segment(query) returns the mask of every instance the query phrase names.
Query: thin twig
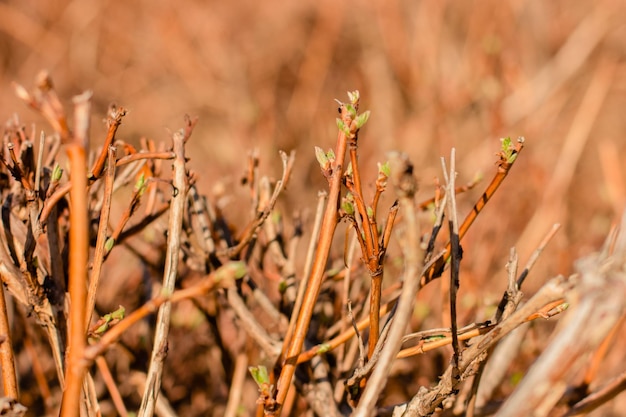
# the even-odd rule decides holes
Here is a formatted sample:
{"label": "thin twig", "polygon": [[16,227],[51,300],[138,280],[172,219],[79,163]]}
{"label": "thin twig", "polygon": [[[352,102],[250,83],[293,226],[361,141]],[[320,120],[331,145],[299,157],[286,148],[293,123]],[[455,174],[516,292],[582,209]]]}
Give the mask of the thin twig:
{"label": "thin twig", "polygon": [[242,394],[246,377],[248,373],[248,356],[244,351],[236,356],[232,380],[230,387],[227,404],[224,413],[224,417],[237,417],[239,414],[239,407],[242,401]]}
{"label": "thin twig", "polygon": [[110,154],[109,147],[114,144],[115,136],[118,128],[121,123],[122,119],[126,114],[126,110],[122,107],[116,108],[116,105],[110,105],[108,112],[107,122],[108,129],[106,137],[99,155],[91,170],[89,178],[90,180],[94,180],[100,177],[104,168],[107,157]]}
{"label": "thin twig", "polygon": [[458,366],[460,358],[460,348],[457,333],[457,292],[460,286],[459,277],[460,264],[462,256],[462,249],[460,245],[459,227],[456,204],[455,187],[456,172],[455,165],[455,148],[452,148],[450,158],[450,171],[447,175],[445,160],[442,159],[443,170],[446,183],[448,222],[450,237],[451,262],[450,271],[449,297],[450,309],[450,320],[452,339],[453,354],[452,363],[453,367],[452,378],[459,379],[459,373]]}
{"label": "thin twig", "polygon": [[116,148],[112,146],[108,148],[108,162],[105,180],[105,187],[103,193],[103,200],[98,228],[95,251],[92,263],[92,267],[87,298],[87,308],[85,316],[87,326],[91,318],[93,311],[102,268],[106,252],[105,247],[107,240],[107,234],[113,189],[114,178],[115,174],[115,158]]}
{"label": "thin twig", "polygon": [[112,401],[119,416],[124,417],[128,416],[128,412],[125,406],[121,395],[115,381],[113,376],[104,358],[100,356],[96,358],[95,362],[107,388],[111,397]]}
{"label": "thin twig", "polygon": [[[176,156],[173,162],[173,194],[171,198],[167,245],[163,282],[163,292],[169,294],[173,293],[178,269],[180,245],[184,208],[186,199],[187,187],[187,174],[185,164],[185,132],[181,130],[172,134],[173,150]],[[154,413],[154,409],[157,396],[160,390],[163,365],[167,351],[167,338],[169,331],[171,308],[171,303],[166,302],[159,309],[157,317],[155,335],[149,370],[147,376],[147,380],[138,416],[143,417],[151,417]]]}

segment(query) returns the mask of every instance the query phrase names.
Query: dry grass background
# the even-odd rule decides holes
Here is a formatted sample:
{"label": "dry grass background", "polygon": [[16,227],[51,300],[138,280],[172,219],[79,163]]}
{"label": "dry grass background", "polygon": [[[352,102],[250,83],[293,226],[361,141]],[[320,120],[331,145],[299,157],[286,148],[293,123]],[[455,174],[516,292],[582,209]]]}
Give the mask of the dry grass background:
{"label": "dry grass background", "polygon": [[[191,167],[198,173],[201,192],[220,193],[220,187],[237,189],[249,149],[259,148],[261,171],[280,175],[279,149],[297,151],[297,167],[280,205],[287,212],[298,210],[311,217],[318,190],[326,188],[312,151],[315,145],[328,148],[334,144],[336,108],[333,98],[345,99],[345,91],[360,89],[363,109],[370,109],[373,115],[361,135],[361,166],[372,166],[369,182],[375,179],[374,165],[390,150],[405,150],[416,165],[423,199],[431,196],[433,178],[440,175],[439,157],[457,147],[459,182],[468,182],[480,171],[490,176],[501,136],[526,136],[526,148],[506,182],[466,238],[461,290],[471,311],[473,294],[492,294],[495,303],[505,283],[503,268],[510,246],[517,245],[523,263],[554,222],[564,225],[541,259],[525,289],[530,292],[555,273],[571,273],[575,259],[597,249],[624,208],[625,197],[626,99],[626,7],[621,0],[529,2],[515,0],[437,1],[385,0],[365,1],[184,1],[64,1],[8,0],[0,3],[0,119],[7,120],[17,111],[23,123],[45,126],[38,116],[24,108],[11,91],[12,80],[29,86],[39,69],[49,69],[60,95],[67,100],[85,89],[93,89],[95,102],[92,141],[100,144],[106,132],[101,122],[111,101],[130,109],[117,137],[136,144],[141,136],[162,140],[181,125],[183,114],[198,115],[200,120],[190,143]],[[164,382],[181,415],[219,415],[224,392],[194,398],[174,387],[187,377],[179,374],[183,380]],[[224,203],[232,222],[243,225],[250,215],[235,198]],[[467,213],[480,190],[460,199],[460,213]],[[625,340],[619,340],[611,360],[618,364]],[[420,295],[425,298],[438,294],[435,285]],[[110,283],[123,271],[112,266]],[[245,202],[245,190],[238,193]]]}

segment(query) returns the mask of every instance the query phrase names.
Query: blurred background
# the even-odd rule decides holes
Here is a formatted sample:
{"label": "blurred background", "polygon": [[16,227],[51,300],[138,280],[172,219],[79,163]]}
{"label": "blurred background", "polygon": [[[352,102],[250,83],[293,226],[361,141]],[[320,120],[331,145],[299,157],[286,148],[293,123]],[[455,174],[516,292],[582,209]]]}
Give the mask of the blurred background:
{"label": "blurred background", "polygon": [[[523,1],[519,0],[431,1],[401,0],[341,1],[173,1],[156,0],[135,2],[3,0],[0,5],[0,120],[8,120],[17,111],[23,123],[52,131],[16,98],[10,84],[15,81],[29,88],[40,69],[48,69],[66,105],[71,106],[71,97],[87,89],[94,91],[92,142],[95,147],[104,140],[106,108],[112,101],[129,109],[117,136],[134,144],[142,137],[163,140],[182,125],[184,114],[200,117],[190,143],[190,167],[198,173],[200,192],[210,194],[218,184],[236,187],[247,166],[247,152],[258,148],[262,173],[280,174],[279,150],[297,150],[297,165],[280,206],[287,211],[314,211],[318,191],[326,188],[313,152],[314,145],[327,149],[335,146],[337,106],[333,99],[347,100],[346,90],[361,90],[361,110],[371,109],[370,121],[360,134],[360,156],[368,193],[376,177],[376,165],[390,150],[406,151],[415,165],[422,199],[432,197],[434,177],[441,177],[440,159],[456,147],[458,183],[467,183],[482,173],[486,181],[459,198],[459,211],[464,217],[493,175],[500,138],[525,136],[525,148],[506,181],[466,237],[461,292],[487,286],[496,299],[504,287],[504,268],[510,247],[517,246],[522,265],[555,222],[563,225],[527,281],[529,293],[555,274],[573,272],[575,259],[598,249],[624,207],[626,169],[623,164],[626,147],[626,6],[622,0],[580,1]],[[236,200],[229,207],[234,218],[248,219],[248,211],[238,214]]]}

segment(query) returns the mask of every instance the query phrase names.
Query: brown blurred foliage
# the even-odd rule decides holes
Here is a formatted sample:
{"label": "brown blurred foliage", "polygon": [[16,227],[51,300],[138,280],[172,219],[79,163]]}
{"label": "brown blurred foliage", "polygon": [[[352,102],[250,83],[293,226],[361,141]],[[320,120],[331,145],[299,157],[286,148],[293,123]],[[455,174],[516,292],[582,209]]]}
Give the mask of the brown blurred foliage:
{"label": "brown blurred foliage", "polygon": [[[210,193],[218,182],[235,187],[246,166],[246,151],[259,148],[262,170],[280,174],[277,150],[297,150],[298,164],[282,202],[287,211],[313,210],[317,190],[326,188],[313,154],[314,145],[328,149],[334,144],[336,108],[333,98],[344,98],[347,90],[360,89],[363,109],[370,109],[373,115],[361,135],[360,152],[363,167],[372,166],[371,183],[375,180],[374,167],[391,149],[407,152],[417,167],[423,200],[432,195],[432,179],[440,174],[439,158],[457,147],[459,183],[469,182],[479,171],[489,177],[501,136],[526,137],[526,148],[506,183],[466,238],[461,292],[504,280],[503,268],[510,247],[516,245],[524,263],[542,236],[556,221],[564,226],[527,283],[529,292],[550,275],[571,272],[574,260],[598,248],[613,223],[624,209],[626,172],[622,163],[626,145],[626,64],[626,8],[621,0],[528,2],[515,0],[437,1],[386,0],[364,1],[166,1],[162,0],[127,2],[6,0],[0,3],[0,119],[6,120],[19,111],[22,123],[46,126],[33,112],[27,112],[11,90],[11,81],[29,84],[40,68],[49,69],[61,97],[68,99],[86,89],[93,89],[95,102],[92,142],[100,143],[106,132],[100,121],[113,101],[130,109],[118,135],[128,142],[138,143],[140,137],[167,138],[167,128],[177,129],[184,114],[200,116],[190,147],[190,165],[198,174],[200,189]],[[460,203],[460,213],[467,213],[480,191],[472,190]],[[249,214],[230,201],[233,222],[242,222]],[[492,293],[501,294],[503,284]]]}

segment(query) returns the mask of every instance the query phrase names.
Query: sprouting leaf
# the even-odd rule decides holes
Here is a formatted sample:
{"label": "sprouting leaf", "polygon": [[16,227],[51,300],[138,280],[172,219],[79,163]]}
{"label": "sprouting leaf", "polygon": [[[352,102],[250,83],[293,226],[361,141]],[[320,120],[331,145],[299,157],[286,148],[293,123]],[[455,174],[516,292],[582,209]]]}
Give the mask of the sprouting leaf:
{"label": "sprouting leaf", "polygon": [[124,318],[125,314],[125,309],[122,305],[118,309],[110,313],[106,314],[99,319],[97,324],[98,326],[92,332],[92,334],[97,335],[101,335],[109,329],[111,325],[115,324]]}
{"label": "sprouting leaf", "polygon": [[358,129],[365,125],[368,120],[370,115],[370,111],[368,110],[364,112],[356,117],[356,125]]}
{"label": "sprouting leaf", "polygon": [[501,138],[502,150],[504,152],[508,151],[511,147],[512,142],[510,138],[511,137]]}
{"label": "sprouting leaf", "polygon": [[336,120],[338,129],[342,132],[348,136],[350,135],[350,130],[348,126],[346,126],[342,119],[338,118]]}
{"label": "sprouting leaf", "polygon": [[514,162],[517,156],[517,154],[510,138],[511,137],[501,138],[501,150],[502,154],[506,160],[509,164]]}
{"label": "sprouting leaf", "polygon": [[347,176],[352,176],[353,172],[353,169],[352,164],[353,163],[349,162],[345,172],[344,175]]}
{"label": "sprouting leaf", "polygon": [[336,118],[336,122],[337,126],[340,131],[344,131],[345,127],[345,124],[342,119],[338,118]]}
{"label": "sprouting leaf", "polygon": [[368,218],[372,219],[374,215],[374,211],[372,207],[368,206],[367,207],[366,209]]}
{"label": "sprouting leaf", "polygon": [[[315,155],[318,162],[319,163],[322,170],[327,170],[329,167],[330,163],[328,159],[327,155],[322,148],[315,146]],[[339,120],[341,119],[336,119]]]}
{"label": "sprouting leaf", "polygon": [[330,162],[334,162],[335,160],[335,154],[333,150],[331,149],[330,148],[326,154],[327,157]]}
{"label": "sprouting leaf", "polygon": [[354,206],[352,202],[346,198],[342,199],[341,207],[344,212],[349,216],[353,215],[355,211]]}
{"label": "sprouting leaf", "polygon": [[125,309],[124,307],[120,305],[117,310],[114,311],[108,314],[110,315],[112,319],[120,320],[124,318],[125,316]]}
{"label": "sprouting leaf", "polygon": [[389,161],[384,162],[386,163],[378,163],[378,172],[388,177],[390,176],[390,168]]}
{"label": "sprouting leaf", "polygon": [[259,366],[249,366],[249,370],[254,380],[260,389],[264,389],[270,382],[269,375],[266,367],[261,365]]}
{"label": "sprouting leaf", "polygon": [[55,164],[52,174],[52,181],[60,181],[61,178],[63,173],[63,169],[61,168],[60,168],[59,164]]}
{"label": "sprouting leaf", "polygon": [[356,104],[359,100],[360,98],[360,94],[359,90],[355,90],[355,91],[347,93],[350,101],[352,104]]}
{"label": "sprouting leaf", "polygon": [[351,104],[346,104],[346,108],[348,111],[352,119],[356,118],[357,114],[356,108]]}

